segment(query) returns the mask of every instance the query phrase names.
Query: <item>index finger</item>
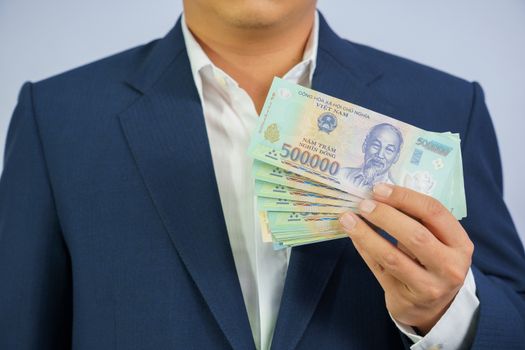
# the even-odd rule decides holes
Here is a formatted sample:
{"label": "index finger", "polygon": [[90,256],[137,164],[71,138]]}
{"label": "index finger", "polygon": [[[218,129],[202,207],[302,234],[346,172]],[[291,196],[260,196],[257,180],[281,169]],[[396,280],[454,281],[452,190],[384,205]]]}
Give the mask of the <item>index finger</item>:
{"label": "index finger", "polygon": [[470,241],[461,225],[446,208],[436,199],[410,189],[398,186],[381,183],[374,186],[373,191],[374,199],[387,204],[417,219],[429,229],[440,241],[449,246],[463,246]]}

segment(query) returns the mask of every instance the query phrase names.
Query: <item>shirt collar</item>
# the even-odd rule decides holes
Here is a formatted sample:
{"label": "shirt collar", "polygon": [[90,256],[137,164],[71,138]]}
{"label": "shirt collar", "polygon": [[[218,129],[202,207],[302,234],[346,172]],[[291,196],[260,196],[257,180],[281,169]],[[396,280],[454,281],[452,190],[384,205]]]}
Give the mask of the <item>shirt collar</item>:
{"label": "shirt collar", "polygon": [[[237,83],[223,71],[214,65],[204,51],[187,26],[183,13],[181,21],[182,31],[185,43],[193,77],[199,93],[202,99],[202,82],[200,74],[201,70],[206,67],[211,67],[214,75],[219,76],[228,77],[231,82]],[[304,50],[302,61],[297,64],[285,74],[283,78],[289,80],[305,85],[310,87],[316,65],[318,46],[319,22],[319,16],[316,10],[313,27]]]}

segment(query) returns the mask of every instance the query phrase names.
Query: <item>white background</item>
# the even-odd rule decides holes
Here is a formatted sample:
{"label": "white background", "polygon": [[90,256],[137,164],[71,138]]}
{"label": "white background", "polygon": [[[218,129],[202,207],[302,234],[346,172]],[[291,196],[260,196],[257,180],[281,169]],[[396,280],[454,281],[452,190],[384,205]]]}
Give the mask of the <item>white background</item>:
{"label": "white background", "polygon": [[[398,1],[384,0],[320,0],[318,6],[334,29],[343,37],[412,59],[470,80],[480,81],[485,90],[487,103],[493,117],[502,155],[504,173],[505,197],[521,236],[525,240],[525,183],[524,178],[525,168],[524,135],[525,125],[525,0],[449,0],[433,1],[411,0]],[[136,0],[49,0],[45,1],[13,0],[0,0],[0,151],[3,155],[6,131],[19,89],[25,80],[36,81],[164,35],[173,25],[182,9],[181,0],[140,1]]]}

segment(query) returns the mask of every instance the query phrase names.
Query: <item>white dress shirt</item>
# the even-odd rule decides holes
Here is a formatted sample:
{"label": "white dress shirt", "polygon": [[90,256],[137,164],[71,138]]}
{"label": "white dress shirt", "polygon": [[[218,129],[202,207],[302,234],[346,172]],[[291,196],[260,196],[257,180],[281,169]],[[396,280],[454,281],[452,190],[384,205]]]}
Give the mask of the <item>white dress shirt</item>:
{"label": "white dress shirt", "polygon": [[[249,95],[234,79],[212,63],[193,36],[182,16],[182,29],[194,80],[201,100],[216,178],[230,243],[256,349],[269,350],[278,313],[289,261],[290,249],[274,250],[271,244],[262,242],[260,227],[256,213],[254,182],[251,170],[253,160],[246,154],[252,133],[256,126],[258,117],[255,107]],[[469,277],[460,293],[440,322],[424,337],[417,336],[412,328],[396,322],[397,327],[415,343],[410,349],[430,349],[430,346],[442,344],[443,348],[456,349],[463,343],[479,302],[476,297],[474,280],[469,270]],[[319,20],[316,12],[314,25],[303,54],[303,60],[286,73],[283,78],[310,88],[317,57],[318,33]]]}

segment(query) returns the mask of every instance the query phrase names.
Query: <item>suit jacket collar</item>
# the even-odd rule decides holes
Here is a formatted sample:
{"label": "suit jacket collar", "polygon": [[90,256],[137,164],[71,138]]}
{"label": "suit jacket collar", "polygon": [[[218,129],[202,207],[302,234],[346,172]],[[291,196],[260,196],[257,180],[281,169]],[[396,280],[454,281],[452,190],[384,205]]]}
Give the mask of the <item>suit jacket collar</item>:
{"label": "suit jacket collar", "polygon": [[[141,95],[119,118],[135,161],[154,204],[177,253],[183,262],[215,319],[233,348],[238,349],[253,349],[254,345],[224,221],[202,110],[186,52],[179,19],[174,28],[162,39],[146,46],[147,54],[140,67],[127,83]],[[348,244],[348,240],[339,240],[293,249],[272,345],[273,349],[291,349],[298,344],[320,300],[325,287],[344,249]],[[357,47],[339,38],[328,26],[320,14],[317,65],[313,80],[313,88],[349,101],[384,112],[390,109],[370,88],[371,83],[380,77],[380,70],[361,56]]]}
{"label": "suit jacket collar", "polygon": [[[133,88],[144,94],[146,93],[148,89],[154,85],[158,80],[165,73],[167,68],[174,65],[176,59],[181,53],[185,52],[185,46],[182,34],[180,17],[174,27],[161,39],[155,40],[141,48],[146,51],[144,58],[137,71],[128,78],[127,83]],[[173,86],[177,85],[175,81]]]}

